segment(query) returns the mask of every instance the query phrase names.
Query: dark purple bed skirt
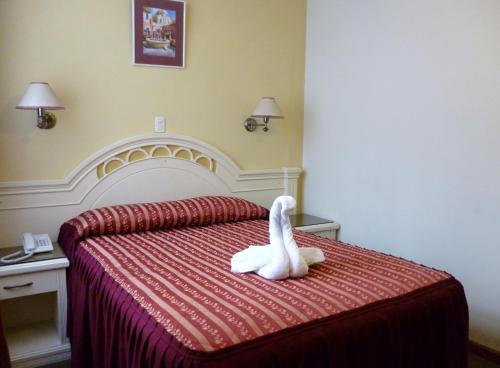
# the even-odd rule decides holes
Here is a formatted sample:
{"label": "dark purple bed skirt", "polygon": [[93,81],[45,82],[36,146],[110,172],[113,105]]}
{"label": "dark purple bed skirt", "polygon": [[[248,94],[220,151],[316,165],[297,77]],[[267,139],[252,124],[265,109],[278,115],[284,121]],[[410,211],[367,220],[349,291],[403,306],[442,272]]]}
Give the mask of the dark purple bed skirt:
{"label": "dark purple bed skirt", "polygon": [[77,246],[79,239],[74,227],[65,224],[61,229],[59,242],[70,259],[71,265],[68,271],[68,294],[69,300],[68,331],[72,346],[72,366],[80,368],[97,367],[143,368],[152,367],[259,367],[338,367],[353,368],[357,367],[388,368],[392,367],[465,368],[467,359],[468,311],[463,288],[459,282],[451,278],[402,296],[319,320],[211,353],[198,352],[187,349],[163,329],[131,296],[106,274],[99,263],[89,254]]}
{"label": "dark purple bed skirt", "polygon": [[5,339],[3,326],[1,318],[0,319],[0,368],[10,368],[10,360],[8,348],[6,343],[6,339]]}

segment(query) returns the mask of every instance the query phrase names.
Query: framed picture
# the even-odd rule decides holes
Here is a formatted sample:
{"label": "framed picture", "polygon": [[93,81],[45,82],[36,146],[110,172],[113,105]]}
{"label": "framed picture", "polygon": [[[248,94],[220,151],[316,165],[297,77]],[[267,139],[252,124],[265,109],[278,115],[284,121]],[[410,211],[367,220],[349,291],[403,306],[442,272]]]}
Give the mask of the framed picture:
{"label": "framed picture", "polygon": [[134,65],[140,65],[183,68],[185,64],[185,2],[180,0],[132,0],[133,38],[133,61]]}

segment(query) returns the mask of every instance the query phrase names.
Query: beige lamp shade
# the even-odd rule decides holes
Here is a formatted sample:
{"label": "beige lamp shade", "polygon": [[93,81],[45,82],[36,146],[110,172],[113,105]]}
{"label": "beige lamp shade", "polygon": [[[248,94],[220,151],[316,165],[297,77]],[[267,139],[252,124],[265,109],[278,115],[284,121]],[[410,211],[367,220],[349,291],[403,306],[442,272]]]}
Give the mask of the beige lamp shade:
{"label": "beige lamp shade", "polygon": [[262,118],[267,117],[276,119],[277,118],[284,118],[284,117],[281,111],[274,98],[275,97],[262,97],[255,110],[252,115],[252,117],[260,117]]}
{"label": "beige lamp shade", "polygon": [[26,91],[24,95],[21,99],[16,107],[18,109],[36,109],[41,108],[49,110],[61,110],[65,108],[62,104],[58,99],[51,88],[48,83],[42,82],[31,82]]}

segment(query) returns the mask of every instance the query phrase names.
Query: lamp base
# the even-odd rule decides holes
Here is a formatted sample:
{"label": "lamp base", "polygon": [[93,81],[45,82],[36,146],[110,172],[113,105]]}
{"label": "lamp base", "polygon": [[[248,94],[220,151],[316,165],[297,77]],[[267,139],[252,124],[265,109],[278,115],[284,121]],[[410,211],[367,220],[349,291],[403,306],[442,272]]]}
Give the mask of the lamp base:
{"label": "lamp base", "polygon": [[52,113],[45,111],[44,111],[43,115],[39,115],[37,118],[37,127],[41,129],[49,129],[53,128],[56,124],[56,116]]}
{"label": "lamp base", "polygon": [[244,123],[244,126],[247,131],[251,132],[255,131],[258,125],[257,121],[255,119],[251,118],[247,118]]}

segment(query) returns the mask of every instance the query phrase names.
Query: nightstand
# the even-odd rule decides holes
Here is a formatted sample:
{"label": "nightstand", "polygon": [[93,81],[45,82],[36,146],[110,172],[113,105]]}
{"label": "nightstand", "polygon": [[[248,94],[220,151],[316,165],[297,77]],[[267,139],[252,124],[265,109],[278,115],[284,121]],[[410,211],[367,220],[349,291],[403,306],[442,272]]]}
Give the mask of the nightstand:
{"label": "nightstand", "polygon": [[[58,244],[54,242],[54,251],[36,254],[31,258],[20,263],[9,265],[0,265],[0,308],[10,355],[13,367],[33,367],[70,359],[70,345],[66,335],[67,298],[66,293],[66,269],[70,264]],[[0,248],[0,256],[12,253],[20,248]]]}
{"label": "nightstand", "polygon": [[323,237],[337,240],[337,233],[340,228],[340,224],[334,221],[310,215],[306,214],[297,214],[290,216],[290,220],[291,224],[294,229],[299,230],[317,235]]}

